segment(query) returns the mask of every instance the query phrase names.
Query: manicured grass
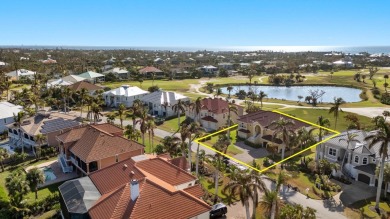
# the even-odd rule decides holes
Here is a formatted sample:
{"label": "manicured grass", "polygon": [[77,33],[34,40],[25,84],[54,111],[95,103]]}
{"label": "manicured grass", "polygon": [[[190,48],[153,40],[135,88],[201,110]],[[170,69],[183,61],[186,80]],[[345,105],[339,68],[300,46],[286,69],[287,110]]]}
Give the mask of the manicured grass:
{"label": "manicured grass", "polygon": [[[179,128],[178,123],[178,119],[176,116],[175,118],[168,120],[164,121],[164,123],[156,127],[159,129],[164,130],[170,132],[176,132],[178,129]],[[181,116],[180,118],[180,122],[184,121],[186,118],[186,116]]]}
{"label": "manicured grass", "polygon": [[[38,190],[38,200],[42,200],[43,199],[49,195],[55,192],[58,192],[58,187],[64,182],[60,182],[58,183],[52,184],[46,187],[42,188]],[[30,192],[26,197],[28,203],[32,203],[36,201],[35,198],[35,194],[34,192]]]}
{"label": "manicured grass", "polygon": [[146,90],[150,87],[154,85],[158,85],[161,89],[169,91],[185,91],[189,90],[189,84],[198,84],[199,80],[200,79],[185,79],[183,80],[155,80],[153,83],[153,80],[144,80],[142,84],[141,84],[137,81],[130,81],[110,82],[106,82],[102,83],[102,86],[105,86],[111,88],[116,88],[126,84],[139,87],[142,89]]}
{"label": "manicured grass", "polygon": [[[144,147],[145,153],[151,153],[152,141],[151,139],[149,142],[149,137],[147,133],[145,135],[145,149]],[[159,144],[162,139],[162,138],[155,136],[153,138],[153,146],[154,148]],[[142,137],[138,139],[138,141],[141,145],[142,144]]]}
{"label": "manicured grass", "polygon": [[[329,110],[323,109],[299,109],[287,108],[283,109],[279,109],[279,111],[295,116],[301,119],[306,120],[315,124],[319,116],[322,116],[329,119],[331,124],[330,128],[334,130],[335,119],[333,116],[333,114],[329,114]],[[337,130],[340,131],[346,130],[349,124],[350,123],[346,121],[344,117],[348,114],[354,114],[352,113],[344,112],[340,112],[339,115],[337,123]],[[355,114],[359,119],[362,127],[369,128],[373,127],[373,126],[371,122],[371,118]]]}
{"label": "manicured grass", "polygon": [[[221,175],[219,179],[220,183],[218,186],[218,192],[217,194],[220,199],[221,197],[222,202],[226,204],[228,204],[228,198],[227,194],[223,192],[225,186],[229,183],[230,179],[227,177],[221,177]],[[212,177],[202,177],[198,179],[203,188],[209,192],[209,193],[214,195],[215,193],[215,185],[214,181]],[[238,197],[235,198],[238,199]]]}
{"label": "manicured grass", "polygon": [[[243,153],[243,151],[238,148],[235,144],[237,141],[236,137],[237,135],[237,129],[235,128],[236,129],[231,129],[230,132],[231,143],[228,147],[227,150],[227,154],[230,156],[232,156]],[[219,137],[219,135],[217,134],[213,136],[211,137],[213,138],[203,143],[211,147],[216,143]]]}
{"label": "manicured grass", "polygon": [[[372,218],[382,218],[377,213],[372,211],[369,207],[374,207],[375,205],[375,198],[370,198],[372,199],[357,201],[359,202],[354,203],[350,206],[353,213],[350,214],[355,214],[356,216],[360,215],[359,210],[363,208],[363,213],[365,217]],[[386,202],[382,201],[380,203],[380,208],[385,211],[388,213],[386,214],[390,214],[390,202]]]}

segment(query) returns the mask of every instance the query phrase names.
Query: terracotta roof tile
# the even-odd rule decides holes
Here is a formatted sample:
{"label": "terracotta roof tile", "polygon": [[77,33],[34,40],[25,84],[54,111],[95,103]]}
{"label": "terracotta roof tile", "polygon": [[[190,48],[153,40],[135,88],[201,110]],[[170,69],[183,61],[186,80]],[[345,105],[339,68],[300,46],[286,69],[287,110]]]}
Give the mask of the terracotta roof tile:
{"label": "terracotta roof tile", "polygon": [[186,158],[182,156],[179,157],[175,158],[174,158],[170,160],[169,161],[169,162],[177,167],[181,168],[182,170],[187,171],[188,167],[188,163]]}
{"label": "terracotta roof tile", "polygon": [[169,183],[171,185],[178,185],[189,182],[197,179],[195,177],[187,172],[176,166],[172,164],[167,162],[160,158],[154,158],[152,159],[151,159],[140,161],[135,164],[137,168],[148,173],[153,175],[165,182]]}
{"label": "terracotta roof tile", "polygon": [[201,185],[199,184],[192,186],[184,189],[184,191],[190,194],[195,197],[199,198],[203,196],[205,193]]}
{"label": "terracotta roof tile", "polygon": [[139,70],[139,72],[145,74],[143,73],[154,72],[164,72],[162,71],[161,70],[151,66],[147,66],[149,67],[146,67],[142,69]]}
{"label": "terracotta roof tile", "polygon": [[[205,98],[201,100],[202,108],[202,109],[206,109],[210,112],[212,112],[216,114],[220,114],[223,113],[228,112],[229,102],[221,98]],[[242,108],[242,106],[237,105],[233,105],[238,108]]]}
{"label": "terracotta roof tile", "polygon": [[79,91],[84,88],[89,91],[91,91],[102,90],[103,88],[94,84],[84,81],[80,81],[78,82],[68,86],[71,89],[77,91]]}

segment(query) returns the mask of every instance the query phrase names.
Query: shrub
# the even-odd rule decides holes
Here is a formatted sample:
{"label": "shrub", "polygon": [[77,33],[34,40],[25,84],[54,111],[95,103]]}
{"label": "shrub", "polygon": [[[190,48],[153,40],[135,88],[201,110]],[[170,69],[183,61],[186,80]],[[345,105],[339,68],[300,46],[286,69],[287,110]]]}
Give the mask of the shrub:
{"label": "shrub", "polygon": [[381,97],[381,103],[385,104],[390,105],[390,94],[388,93],[383,93]]}
{"label": "shrub", "polygon": [[255,148],[259,148],[262,146],[259,144],[255,144],[247,140],[245,140],[244,143],[249,146]]}

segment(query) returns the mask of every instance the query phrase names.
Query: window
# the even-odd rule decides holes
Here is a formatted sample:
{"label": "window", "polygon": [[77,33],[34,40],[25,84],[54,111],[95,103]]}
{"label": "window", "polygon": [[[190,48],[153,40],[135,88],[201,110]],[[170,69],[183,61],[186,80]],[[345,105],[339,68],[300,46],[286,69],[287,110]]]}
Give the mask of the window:
{"label": "window", "polygon": [[368,162],[368,161],[367,157],[364,157],[362,161],[362,164],[367,164]]}
{"label": "window", "polygon": [[359,163],[359,156],[355,156],[354,158],[354,162],[357,163]]}
{"label": "window", "polygon": [[375,158],[372,158],[372,162],[376,162]]}
{"label": "window", "polygon": [[336,156],[336,149],[332,148],[329,148],[329,155],[334,156]]}

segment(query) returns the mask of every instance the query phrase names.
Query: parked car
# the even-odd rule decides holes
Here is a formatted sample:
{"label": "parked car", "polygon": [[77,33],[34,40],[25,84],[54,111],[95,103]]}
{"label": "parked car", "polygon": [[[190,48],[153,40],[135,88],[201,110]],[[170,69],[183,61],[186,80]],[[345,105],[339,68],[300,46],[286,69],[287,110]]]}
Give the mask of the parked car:
{"label": "parked car", "polygon": [[226,215],[227,211],[227,207],[223,203],[219,203],[215,205],[214,205],[210,211],[210,217],[211,219],[214,218],[218,218]]}

